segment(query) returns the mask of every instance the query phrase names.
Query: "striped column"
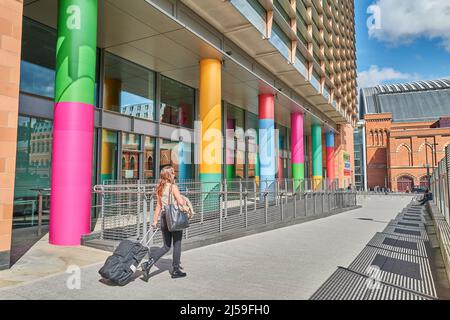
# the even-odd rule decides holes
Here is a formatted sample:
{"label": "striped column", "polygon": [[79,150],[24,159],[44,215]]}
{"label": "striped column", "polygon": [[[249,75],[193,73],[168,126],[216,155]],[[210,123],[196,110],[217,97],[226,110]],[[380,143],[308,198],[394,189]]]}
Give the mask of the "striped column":
{"label": "striped column", "polygon": [[280,179],[284,179],[284,162],[281,154],[284,143],[284,137],[281,135],[279,135],[278,144],[279,142],[278,149],[278,178]]}
{"label": "striped column", "polygon": [[234,147],[235,128],[235,120],[233,119],[227,119],[226,142],[226,176],[225,174],[226,179],[231,180],[235,178],[236,167],[235,166],[235,148],[232,148],[233,145]]}
{"label": "striped column", "polygon": [[[258,146],[258,151],[255,156],[255,181],[257,186],[261,185],[260,184],[260,169],[259,152],[259,148]],[[256,134],[256,145],[259,146],[259,134]]]}
{"label": "striped column", "polygon": [[322,183],[323,179],[323,161],[322,156],[323,158],[322,149],[322,128],[320,124],[312,124],[312,159],[313,181],[313,190],[317,190],[321,188]]}
{"label": "striped column", "polygon": [[259,158],[260,180],[260,185],[261,191],[264,191],[271,186],[275,179],[276,167],[275,138],[274,106],[274,96],[271,94],[263,94],[259,96]]}
{"label": "striped column", "polygon": [[216,59],[204,59],[200,61],[200,109],[201,131],[200,148],[201,152],[200,175],[200,180],[204,183],[205,191],[207,192],[213,189],[217,189],[222,178],[222,124],[221,101],[221,61]]}
{"label": "striped column", "polygon": [[334,152],[335,143],[334,138],[334,134],[331,130],[326,133],[326,158],[327,174],[327,178],[329,182],[330,187],[333,182],[335,178],[335,173]]}
{"label": "striped column", "polygon": [[186,142],[180,141],[178,147],[178,180],[181,182],[187,180],[191,178],[189,165],[190,163],[190,159],[188,158],[190,153],[185,151],[189,148]]}
{"label": "striped column", "polygon": [[94,102],[96,63],[97,7],[97,0],[60,0],[58,10],[58,31],[55,88],[55,97],[52,168],[50,222],[50,243],[56,245],[80,245],[80,236],[90,232],[92,177],[94,120]]}
{"label": "striped column", "polygon": [[291,135],[292,157],[292,174],[294,181],[294,186],[297,191],[302,182],[305,178],[304,150],[303,115],[300,111],[291,115]]}

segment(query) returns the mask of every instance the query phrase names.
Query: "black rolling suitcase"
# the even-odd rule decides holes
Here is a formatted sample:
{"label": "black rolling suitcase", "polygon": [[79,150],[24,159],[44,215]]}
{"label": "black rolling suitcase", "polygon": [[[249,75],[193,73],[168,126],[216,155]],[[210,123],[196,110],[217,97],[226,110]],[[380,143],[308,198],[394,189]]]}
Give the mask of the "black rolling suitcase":
{"label": "black rolling suitcase", "polygon": [[146,241],[148,235],[151,233],[152,229],[150,229],[140,242],[135,242],[128,240],[122,240],[111,256],[107,258],[103,267],[99,270],[99,274],[104,278],[118,285],[123,286],[129,282],[142,260],[149,252],[149,244],[158,230],[158,229],[155,230],[150,238]]}

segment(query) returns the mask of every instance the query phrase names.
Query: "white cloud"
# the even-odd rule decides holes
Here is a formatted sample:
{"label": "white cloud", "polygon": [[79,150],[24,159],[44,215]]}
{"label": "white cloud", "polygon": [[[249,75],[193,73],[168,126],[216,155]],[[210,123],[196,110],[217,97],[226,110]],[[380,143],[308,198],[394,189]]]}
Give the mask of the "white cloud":
{"label": "white cloud", "polygon": [[380,28],[369,28],[369,36],[378,40],[394,45],[410,43],[421,37],[425,37],[431,39],[442,39],[442,44],[446,50],[450,52],[450,0],[376,0],[375,5],[379,7]]}
{"label": "white cloud", "polygon": [[358,73],[358,87],[361,88],[373,87],[378,85],[383,84],[387,81],[411,81],[418,78],[418,76],[407,73],[403,73],[395,70],[392,68],[384,68],[380,69],[377,65],[372,65],[369,70],[363,71]]}

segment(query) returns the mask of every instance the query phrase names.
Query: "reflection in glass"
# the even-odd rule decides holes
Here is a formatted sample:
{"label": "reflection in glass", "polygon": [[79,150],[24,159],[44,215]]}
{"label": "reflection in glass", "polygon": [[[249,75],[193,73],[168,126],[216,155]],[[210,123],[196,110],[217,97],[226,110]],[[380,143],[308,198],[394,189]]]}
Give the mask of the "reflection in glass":
{"label": "reflection in glass", "polygon": [[265,24],[267,13],[264,7],[256,0],[231,0],[231,4],[238,10],[240,11],[242,15],[248,19],[260,32],[263,35],[265,31]]}
{"label": "reflection in glass", "polygon": [[288,177],[288,168],[287,164],[288,160],[286,157],[287,145],[288,134],[287,133],[287,128],[277,123],[276,126],[278,137],[277,151],[278,155],[277,177],[280,179],[283,179]]}
{"label": "reflection in glass", "polygon": [[226,179],[244,178],[245,176],[244,168],[245,164],[245,144],[244,121],[245,115],[244,110],[227,103],[227,116],[226,139],[226,173],[225,175]]}
{"label": "reflection in glass", "polygon": [[108,180],[117,180],[116,172],[117,160],[118,141],[117,132],[104,129],[102,131],[102,153],[101,176],[101,182],[104,183]]}
{"label": "reflection in glass", "polygon": [[127,133],[122,133],[122,166],[121,179],[139,179],[139,165],[140,143],[140,136],[135,134]]}
{"label": "reflection in glass", "polygon": [[151,120],[155,120],[155,73],[109,53],[105,53],[105,75],[103,91],[103,99],[104,109],[112,111],[119,112],[123,114],[135,117],[144,118]]}
{"label": "reflection in glass", "polygon": [[[13,224],[14,228],[21,227],[27,227],[37,225],[37,191],[31,189],[42,188],[50,188],[51,159],[52,141],[52,122],[35,118],[19,116],[18,125],[17,154],[15,184],[14,207],[14,215]],[[44,210],[48,210],[49,206],[49,201],[48,197],[44,197]],[[48,223],[48,215],[44,215],[43,220],[44,225]]]}
{"label": "reflection in glass", "polygon": [[258,116],[252,113],[248,113],[247,117],[246,130],[246,135],[248,143],[247,144],[248,156],[247,172],[248,178],[254,178],[259,176],[258,151],[258,130],[259,126],[258,121]]}
{"label": "reflection in glass", "polygon": [[55,45],[57,36],[55,30],[24,17],[23,22],[21,61],[21,67],[20,88],[21,92],[25,92],[50,98],[54,98],[55,66],[56,56]]}
{"label": "reflection in glass", "polygon": [[155,151],[155,138],[149,137],[145,137],[144,148],[144,179],[152,179],[155,177],[154,173],[154,169],[155,161],[154,163]]}
{"label": "reflection in glass", "polygon": [[166,166],[173,166],[175,170],[176,178],[181,181],[192,179],[193,175],[193,147],[191,143],[181,142],[176,142],[164,139],[160,139],[160,170]]}
{"label": "reflection in glass", "polygon": [[169,124],[183,126],[181,127],[193,128],[193,118],[195,99],[195,93],[194,89],[169,78],[162,76],[161,79],[161,105],[160,110],[161,118],[161,122]]}

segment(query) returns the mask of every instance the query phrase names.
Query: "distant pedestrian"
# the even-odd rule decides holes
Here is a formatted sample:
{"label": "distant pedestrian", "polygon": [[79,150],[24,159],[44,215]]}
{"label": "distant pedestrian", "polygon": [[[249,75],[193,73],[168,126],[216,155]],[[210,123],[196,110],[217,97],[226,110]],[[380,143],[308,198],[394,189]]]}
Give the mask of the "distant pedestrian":
{"label": "distant pedestrian", "polygon": [[430,199],[431,201],[431,195],[428,188],[427,190],[426,188],[426,190],[421,201],[418,203],[421,205],[425,205]]}

